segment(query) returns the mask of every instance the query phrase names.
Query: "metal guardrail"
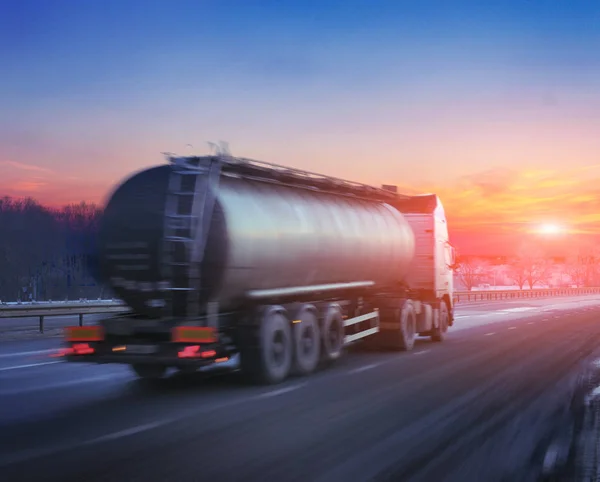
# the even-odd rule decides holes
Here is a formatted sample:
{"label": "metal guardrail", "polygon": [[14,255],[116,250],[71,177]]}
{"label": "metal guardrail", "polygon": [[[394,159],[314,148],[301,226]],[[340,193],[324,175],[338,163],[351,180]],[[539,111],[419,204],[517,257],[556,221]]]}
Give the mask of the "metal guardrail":
{"label": "metal guardrail", "polygon": [[[39,317],[39,332],[44,334],[44,321],[46,317],[59,316],[79,316],[79,326],[83,326],[83,316],[87,314],[108,314],[125,313],[131,310],[120,300],[93,300],[95,301],[39,302],[18,302],[0,303],[0,318],[24,318]],[[600,287],[591,287],[587,288],[567,288],[520,290],[454,291],[454,299],[456,303],[484,301],[494,301],[530,298],[542,298],[562,296],[572,296],[596,294],[600,294]]]}
{"label": "metal guardrail", "polygon": [[22,318],[39,317],[39,329],[40,333],[44,333],[44,318],[54,316],[71,316],[78,315],[79,319],[79,326],[83,326],[83,316],[87,314],[107,314],[122,313],[130,311],[129,307],[122,302],[117,300],[98,300],[94,301],[60,302],[4,303],[0,304],[0,319],[5,318]]}
{"label": "metal guardrail", "polygon": [[563,288],[523,290],[497,290],[475,291],[455,291],[454,296],[455,302],[491,301],[530,298],[541,298],[563,296],[576,296],[596,294],[600,294],[600,287],[588,287],[584,288]]}

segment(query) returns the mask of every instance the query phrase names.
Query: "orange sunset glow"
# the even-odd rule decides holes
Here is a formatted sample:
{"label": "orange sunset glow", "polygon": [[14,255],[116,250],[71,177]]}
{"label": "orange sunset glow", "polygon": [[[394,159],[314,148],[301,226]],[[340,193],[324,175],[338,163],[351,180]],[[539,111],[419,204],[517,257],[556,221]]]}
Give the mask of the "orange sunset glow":
{"label": "orange sunset glow", "polygon": [[[0,196],[30,197],[45,205],[56,206],[84,201],[102,204],[115,186],[135,171],[164,162],[161,151],[207,153],[207,141],[228,140],[233,154],[277,163],[375,185],[396,184],[407,195],[434,191],[443,199],[451,233],[461,251],[493,255],[529,240],[563,246],[579,241],[592,242],[600,232],[600,135],[597,32],[578,24],[558,31],[555,22],[564,12],[503,9],[494,12],[477,8],[446,11],[441,3],[434,10],[389,5],[373,17],[362,7],[343,19],[323,13],[315,26],[299,11],[264,16],[252,8],[239,5],[239,18],[253,19],[240,25],[215,1],[199,16],[190,14],[188,31],[167,7],[141,19],[134,7],[121,13],[107,36],[105,20],[78,7],[70,7],[68,19],[55,11],[29,15],[31,44],[16,45],[7,62],[14,66],[0,95],[2,102],[0,144]],[[220,21],[218,31],[196,27],[198,18],[208,26]],[[417,26],[424,17],[432,31]],[[136,32],[128,27],[135,18]],[[336,29],[328,23],[336,17]]]}
{"label": "orange sunset glow", "polygon": [[[402,191],[408,194],[435,192],[441,197],[447,213],[453,234],[464,247],[485,254],[506,251],[506,243],[514,245],[533,236],[553,238],[561,244],[587,239],[600,233],[600,203],[597,195],[600,164],[580,168],[558,171],[495,169],[467,175],[436,184],[430,183],[414,184],[398,183]],[[151,163],[146,160],[130,170],[123,169],[121,176],[106,180],[72,176],[63,176],[42,167],[11,162],[0,164],[6,174],[0,182],[0,189],[3,194],[14,197],[31,197],[46,205],[55,206],[86,201],[102,204],[106,197],[120,180],[140,168]],[[373,175],[363,171],[363,175],[376,185]],[[329,169],[330,173],[342,175],[341,169]],[[159,154],[154,163],[164,162]],[[381,183],[390,181],[381,178]]]}

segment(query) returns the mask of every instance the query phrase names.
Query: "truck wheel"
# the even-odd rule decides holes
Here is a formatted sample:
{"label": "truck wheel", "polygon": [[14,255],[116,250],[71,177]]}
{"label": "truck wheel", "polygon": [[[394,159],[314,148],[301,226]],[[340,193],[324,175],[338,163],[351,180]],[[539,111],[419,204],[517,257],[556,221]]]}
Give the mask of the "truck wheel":
{"label": "truck wheel", "polygon": [[402,304],[397,317],[399,324],[398,329],[394,338],[393,349],[401,351],[410,351],[413,349],[415,340],[417,335],[416,331],[417,325],[417,319],[415,309],[412,300],[405,300]]}
{"label": "truck wheel", "polygon": [[250,327],[251,336],[243,340],[241,348],[241,360],[242,370],[253,382],[261,384],[275,384],[284,380],[289,374],[292,365],[293,353],[292,332],[289,321],[282,313],[273,309],[267,309],[263,316],[258,327]]}
{"label": "truck wheel", "polygon": [[431,337],[432,341],[438,342],[442,342],[448,329],[449,320],[449,316],[448,309],[446,303],[442,301],[439,307],[439,326],[434,328],[433,328]]}
{"label": "truck wheel", "polygon": [[294,354],[294,372],[300,375],[307,375],[315,370],[320,360],[321,343],[318,319],[315,313],[314,307],[304,307],[296,318],[297,322],[293,323]]}
{"label": "truck wheel", "polygon": [[167,369],[166,366],[161,365],[143,364],[134,364],[130,366],[132,369],[139,378],[146,380],[157,380],[162,378],[165,374]]}
{"label": "truck wheel", "polygon": [[324,362],[331,363],[340,358],[343,351],[345,330],[342,316],[340,308],[336,305],[330,305],[326,313],[323,321],[322,334],[323,351],[322,358]]}

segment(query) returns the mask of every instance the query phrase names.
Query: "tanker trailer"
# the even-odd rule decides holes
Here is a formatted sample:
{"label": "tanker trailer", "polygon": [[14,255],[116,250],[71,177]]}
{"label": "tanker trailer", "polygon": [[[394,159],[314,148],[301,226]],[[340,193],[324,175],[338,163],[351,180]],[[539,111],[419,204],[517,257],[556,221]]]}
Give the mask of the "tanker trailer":
{"label": "tanker trailer", "polygon": [[168,164],[146,169],[125,180],[111,195],[104,212],[99,235],[99,281],[108,284],[131,309],[131,313],[101,320],[97,326],[67,328],[67,361],[129,364],[141,378],[161,378],[170,367],[190,371],[236,359],[243,373],[259,383],[278,383],[292,373],[308,375],[321,363],[332,362],[341,356],[344,346],[365,338],[372,346],[411,351],[417,334],[441,341],[452,322],[452,290],[447,231],[443,209],[437,196],[408,197],[383,189],[254,160],[220,156],[168,157]]}

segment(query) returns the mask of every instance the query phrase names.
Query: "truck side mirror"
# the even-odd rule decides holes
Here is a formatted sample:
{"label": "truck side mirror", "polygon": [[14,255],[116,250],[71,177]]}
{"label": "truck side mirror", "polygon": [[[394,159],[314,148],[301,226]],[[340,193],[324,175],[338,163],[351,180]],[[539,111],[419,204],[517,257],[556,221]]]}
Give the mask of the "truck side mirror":
{"label": "truck side mirror", "polygon": [[449,243],[451,242],[446,242],[446,245],[448,249],[449,259],[448,268],[452,270],[456,270],[458,267],[456,260],[456,253],[455,248]]}

